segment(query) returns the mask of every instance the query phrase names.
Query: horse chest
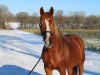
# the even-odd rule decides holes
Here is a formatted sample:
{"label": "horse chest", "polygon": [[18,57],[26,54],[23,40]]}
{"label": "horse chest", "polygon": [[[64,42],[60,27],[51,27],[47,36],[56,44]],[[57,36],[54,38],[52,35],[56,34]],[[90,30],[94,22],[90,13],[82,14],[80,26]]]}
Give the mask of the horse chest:
{"label": "horse chest", "polygon": [[55,69],[59,67],[59,63],[58,65],[59,61],[56,59],[58,59],[55,53],[54,52],[52,53],[48,50],[49,51],[44,51],[42,56],[43,58],[44,65],[48,67],[55,68]]}

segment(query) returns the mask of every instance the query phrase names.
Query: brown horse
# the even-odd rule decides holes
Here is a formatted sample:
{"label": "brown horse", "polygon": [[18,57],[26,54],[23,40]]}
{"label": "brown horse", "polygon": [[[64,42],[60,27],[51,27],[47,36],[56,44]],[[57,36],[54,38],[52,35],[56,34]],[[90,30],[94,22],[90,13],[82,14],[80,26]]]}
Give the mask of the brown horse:
{"label": "brown horse", "polygon": [[55,24],[53,16],[54,12],[54,10],[52,6],[49,12],[44,12],[43,7],[41,7],[40,10],[40,28],[41,34],[43,37],[44,43],[45,43],[43,48],[42,57],[44,63],[44,67],[46,74],[47,75],[52,75],[52,71],[55,69],[59,71],[60,73],[60,75],[66,75],[66,68],[68,72],[68,75],[78,75],[77,70],[79,70],[79,75],[83,75],[83,66],[85,59],[84,45],[83,41],[79,36],[72,34],[63,35],[58,29],[56,25]]}

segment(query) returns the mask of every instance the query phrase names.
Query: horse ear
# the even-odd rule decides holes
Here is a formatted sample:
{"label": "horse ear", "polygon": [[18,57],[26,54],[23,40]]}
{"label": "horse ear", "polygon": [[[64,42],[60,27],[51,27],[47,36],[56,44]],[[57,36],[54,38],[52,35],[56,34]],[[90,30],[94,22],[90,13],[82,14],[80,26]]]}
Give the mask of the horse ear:
{"label": "horse ear", "polygon": [[42,6],[40,9],[40,15],[44,14],[44,10]]}
{"label": "horse ear", "polygon": [[51,16],[52,15],[54,14],[54,10],[53,7],[51,7],[50,12]]}

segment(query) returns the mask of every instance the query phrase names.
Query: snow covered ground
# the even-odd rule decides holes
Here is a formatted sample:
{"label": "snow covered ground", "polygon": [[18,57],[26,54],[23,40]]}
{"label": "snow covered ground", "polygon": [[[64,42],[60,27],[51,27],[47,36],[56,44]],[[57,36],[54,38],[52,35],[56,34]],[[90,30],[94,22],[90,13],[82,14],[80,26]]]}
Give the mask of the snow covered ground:
{"label": "snow covered ground", "polygon": [[6,27],[9,29],[16,29],[20,27],[20,24],[17,22],[9,22],[11,23],[6,23]]}
{"label": "snow covered ground", "polygon": [[[41,55],[42,50],[43,46],[43,42],[41,37],[37,35],[21,31],[17,30],[0,30],[0,75],[27,75],[28,73],[32,68],[38,60]],[[100,54],[99,54],[92,52],[86,51],[86,60],[84,66],[85,66],[84,75],[100,75]],[[32,75],[45,75],[44,69],[43,68],[43,64],[42,60],[41,60],[35,69],[32,73]],[[53,71],[53,75],[58,75],[60,74],[56,71]]]}

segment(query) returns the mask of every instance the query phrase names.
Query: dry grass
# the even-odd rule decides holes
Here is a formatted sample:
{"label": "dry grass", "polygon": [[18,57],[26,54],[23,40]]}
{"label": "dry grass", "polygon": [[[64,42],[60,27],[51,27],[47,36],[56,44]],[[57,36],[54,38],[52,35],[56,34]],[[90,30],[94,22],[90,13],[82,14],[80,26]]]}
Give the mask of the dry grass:
{"label": "dry grass", "polygon": [[95,30],[85,29],[59,29],[63,32],[100,32],[100,30],[97,30],[93,29]]}
{"label": "dry grass", "polygon": [[[100,32],[100,30],[97,30],[93,29],[95,30],[83,29],[59,29],[63,32],[71,32],[69,33],[78,32],[84,32],[91,33],[94,32],[92,33],[96,32]],[[22,29],[20,30],[32,33],[40,33],[40,29]]]}
{"label": "dry grass", "polygon": [[[80,29],[59,29],[65,34],[75,34],[80,36],[80,38],[81,36],[84,41],[85,45],[85,47],[88,51],[89,50],[93,51],[98,52],[100,53],[100,30],[88,30],[84,29],[86,30]],[[40,34],[40,30],[38,29],[22,29],[22,31],[30,32],[31,33]]]}

